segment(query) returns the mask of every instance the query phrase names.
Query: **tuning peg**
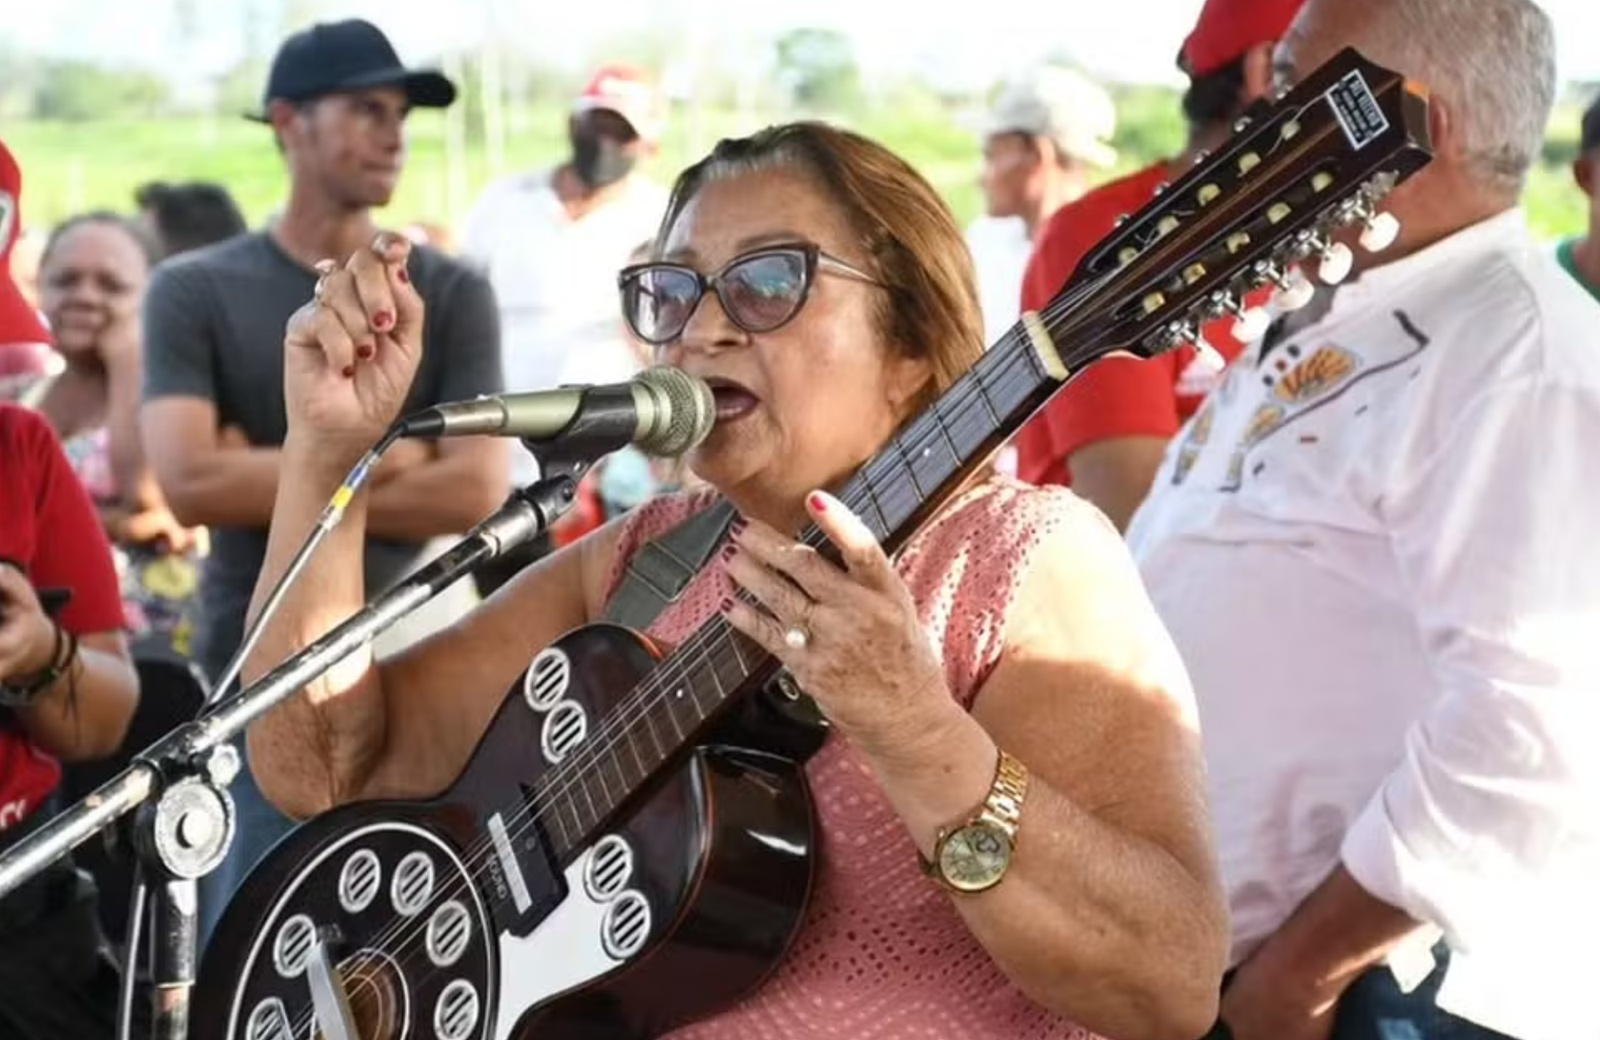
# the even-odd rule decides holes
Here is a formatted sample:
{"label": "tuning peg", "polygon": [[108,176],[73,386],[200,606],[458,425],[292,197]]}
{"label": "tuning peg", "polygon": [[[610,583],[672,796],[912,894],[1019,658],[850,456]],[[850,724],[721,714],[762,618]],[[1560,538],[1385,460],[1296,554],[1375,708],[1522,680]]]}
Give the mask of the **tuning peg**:
{"label": "tuning peg", "polygon": [[1296,311],[1308,305],[1315,295],[1316,290],[1314,285],[1298,268],[1284,273],[1276,280],[1277,288],[1273,297],[1274,304],[1283,311]]}
{"label": "tuning peg", "polygon": [[1231,330],[1232,337],[1241,343],[1250,343],[1262,338],[1271,324],[1271,317],[1266,310],[1258,307],[1252,307],[1237,311],[1238,316]]}
{"label": "tuning peg", "polygon": [[1347,245],[1338,242],[1328,244],[1319,257],[1318,277],[1327,285],[1336,285],[1342,282],[1351,272],[1353,265],[1353,254]]}
{"label": "tuning peg", "polygon": [[1226,365],[1226,360],[1219,351],[1206,340],[1200,332],[1196,330],[1189,341],[1196,352],[1195,364],[1207,373],[1214,374],[1220,372]]}
{"label": "tuning peg", "polygon": [[1370,252],[1377,252],[1387,248],[1396,240],[1400,229],[1399,221],[1390,212],[1380,212],[1372,215],[1367,219],[1359,240],[1362,247]]}
{"label": "tuning peg", "polygon": [[1186,344],[1193,348],[1196,356],[1193,362],[1204,370],[1213,373],[1217,372],[1226,366],[1226,359],[1205,339],[1200,331],[1197,318],[1194,322],[1180,320],[1172,322],[1166,326],[1158,342],[1161,350],[1170,350]]}

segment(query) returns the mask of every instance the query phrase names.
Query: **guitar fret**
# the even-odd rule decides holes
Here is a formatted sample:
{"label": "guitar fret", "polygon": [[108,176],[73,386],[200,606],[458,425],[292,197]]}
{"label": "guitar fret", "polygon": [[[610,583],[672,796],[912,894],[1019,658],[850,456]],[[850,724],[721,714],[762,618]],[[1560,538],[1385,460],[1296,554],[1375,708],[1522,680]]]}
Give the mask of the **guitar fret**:
{"label": "guitar fret", "polygon": [[[563,838],[562,844],[570,848],[584,831],[580,821],[576,814],[576,805],[569,796],[571,791],[563,790],[557,792],[554,802],[557,811],[555,819],[561,830]],[[568,827],[568,816],[570,816],[572,827]]]}
{"label": "guitar fret", "polygon": [[[909,454],[904,438],[896,437],[891,440],[896,450],[897,460],[900,466],[905,472],[918,499],[924,498],[927,494],[917,476],[912,458],[913,452]],[[910,428],[915,432],[916,423]]]}
{"label": "guitar fret", "polygon": [[573,785],[581,790],[588,807],[589,815],[588,820],[575,816],[580,822],[579,832],[592,828],[602,815],[593,798],[589,783],[588,770],[577,770]]}
{"label": "guitar fret", "polygon": [[[629,726],[623,730],[623,735],[631,751],[638,770],[637,775],[630,781],[625,781],[623,788],[627,789],[643,782],[650,774],[652,764],[647,764],[639,746],[641,730],[637,727]],[[647,711],[643,715],[643,732],[654,741],[655,737],[653,723]],[[621,758],[619,754],[619,771]]]}
{"label": "guitar fret", "polygon": [[871,522],[872,518],[864,514],[864,509],[857,511],[863,514],[861,518],[873,532],[874,536],[881,540],[892,529],[888,523],[877,497],[870,479],[862,479],[861,485],[866,494],[866,500],[862,506],[869,506],[878,523],[875,528]]}

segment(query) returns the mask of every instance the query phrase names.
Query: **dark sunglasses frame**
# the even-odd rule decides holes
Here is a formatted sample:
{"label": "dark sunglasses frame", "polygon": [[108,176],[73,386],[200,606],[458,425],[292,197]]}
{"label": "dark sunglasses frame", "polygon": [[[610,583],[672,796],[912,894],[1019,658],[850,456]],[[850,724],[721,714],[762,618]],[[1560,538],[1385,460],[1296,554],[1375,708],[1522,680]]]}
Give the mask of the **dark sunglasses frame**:
{"label": "dark sunglasses frame", "polygon": [[[801,311],[808,299],[817,274],[822,271],[830,271],[882,288],[888,288],[872,275],[823,251],[818,245],[807,243],[793,243],[761,247],[734,257],[709,276],[685,264],[651,261],[627,266],[617,274],[624,320],[639,339],[653,346],[664,346],[681,336],[708,292],[715,294],[724,313],[735,326],[748,333],[757,334],[775,331],[792,321]],[[801,258],[801,288],[794,305],[782,319],[767,325],[756,325],[741,318],[736,307],[731,307],[720,289],[729,273],[748,262],[775,255]],[[696,287],[696,296],[686,311],[681,324],[669,335],[653,337],[645,334],[639,327],[629,301],[630,284],[643,274],[652,271],[672,271],[690,278]]]}

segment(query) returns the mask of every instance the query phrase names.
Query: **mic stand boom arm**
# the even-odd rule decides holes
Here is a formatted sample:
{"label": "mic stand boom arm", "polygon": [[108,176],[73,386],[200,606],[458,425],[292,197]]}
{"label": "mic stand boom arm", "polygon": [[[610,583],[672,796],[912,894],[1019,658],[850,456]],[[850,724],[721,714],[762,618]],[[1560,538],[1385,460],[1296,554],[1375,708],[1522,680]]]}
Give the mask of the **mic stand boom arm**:
{"label": "mic stand boom arm", "polygon": [[126,769],[0,856],[0,898],[134,809],[139,809],[135,834],[142,865],[155,872],[153,980],[157,986],[155,1040],[186,1040],[189,989],[194,982],[196,961],[196,880],[221,863],[234,830],[231,802],[222,791],[240,766],[230,742],[252,722],[479,566],[544,532],[576,499],[577,478],[588,466],[575,460],[541,465],[547,476],[529,487],[515,490],[504,505],[473,528],[458,543],[256,681],[138,753]]}

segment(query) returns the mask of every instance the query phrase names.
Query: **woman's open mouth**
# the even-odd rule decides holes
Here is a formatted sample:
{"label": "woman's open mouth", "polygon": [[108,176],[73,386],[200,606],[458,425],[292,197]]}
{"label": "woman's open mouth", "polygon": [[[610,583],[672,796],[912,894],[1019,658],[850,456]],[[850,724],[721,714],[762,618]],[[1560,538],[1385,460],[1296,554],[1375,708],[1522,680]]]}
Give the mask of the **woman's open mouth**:
{"label": "woman's open mouth", "polygon": [[720,424],[734,422],[748,415],[760,404],[760,400],[752,391],[735,381],[720,377],[709,377],[705,381],[712,391],[715,404],[716,421]]}

